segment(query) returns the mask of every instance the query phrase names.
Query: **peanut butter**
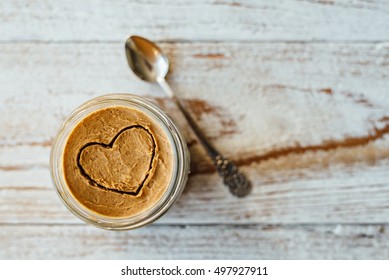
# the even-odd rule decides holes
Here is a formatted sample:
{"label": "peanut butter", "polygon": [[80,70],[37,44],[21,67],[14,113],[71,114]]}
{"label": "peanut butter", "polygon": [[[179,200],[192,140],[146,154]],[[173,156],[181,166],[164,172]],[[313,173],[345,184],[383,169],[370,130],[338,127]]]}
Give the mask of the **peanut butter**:
{"label": "peanut butter", "polygon": [[158,123],[146,114],[134,108],[116,106],[98,110],[87,116],[73,129],[66,143],[63,157],[64,177],[71,192],[78,202],[91,210],[103,215],[111,217],[127,217],[136,215],[149,209],[159,201],[166,191],[172,177],[173,167],[173,156],[171,146],[168,137]]}

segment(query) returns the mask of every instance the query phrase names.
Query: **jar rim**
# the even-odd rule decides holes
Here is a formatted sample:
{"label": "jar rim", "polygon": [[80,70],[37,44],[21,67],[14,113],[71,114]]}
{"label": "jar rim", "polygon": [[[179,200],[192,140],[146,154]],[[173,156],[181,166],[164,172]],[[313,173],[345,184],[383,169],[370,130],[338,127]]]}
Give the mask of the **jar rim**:
{"label": "jar rim", "polygon": [[[100,228],[115,230],[125,230],[137,228],[148,224],[154,221],[163,215],[173,204],[183,191],[187,181],[189,170],[189,154],[186,142],[179,129],[165,112],[156,104],[140,96],[131,94],[107,94],[92,99],[84,103],[78,107],[65,119],[53,141],[50,156],[50,170],[52,179],[57,193],[64,204],[74,215],[88,223]],[[169,185],[160,199],[150,208],[135,215],[127,217],[111,217],[100,214],[82,205],[73,195],[65,180],[63,172],[63,154],[69,135],[82,119],[96,111],[105,108],[121,106],[133,108],[141,111],[149,116],[160,125],[169,139],[173,154],[173,170]]]}

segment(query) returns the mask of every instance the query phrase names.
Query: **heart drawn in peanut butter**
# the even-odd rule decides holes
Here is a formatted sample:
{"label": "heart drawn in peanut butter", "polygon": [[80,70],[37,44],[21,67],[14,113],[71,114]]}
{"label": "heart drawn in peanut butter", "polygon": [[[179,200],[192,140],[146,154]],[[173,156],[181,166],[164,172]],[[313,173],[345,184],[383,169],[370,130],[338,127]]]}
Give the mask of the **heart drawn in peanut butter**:
{"label": "heart drawn in peanut butter", "polygon": [[77,163],[82,175],[88,179],[92,185],[110,191],[122,194],[137,195],[140,191],[145,183],[152,169],[152,165],[155,154],[156,145],[153,135],[145,127],[138,125],[134,125],[125,128],[118,132],[109,144],[94,142],[88,143],[81,148],[78,154]]}

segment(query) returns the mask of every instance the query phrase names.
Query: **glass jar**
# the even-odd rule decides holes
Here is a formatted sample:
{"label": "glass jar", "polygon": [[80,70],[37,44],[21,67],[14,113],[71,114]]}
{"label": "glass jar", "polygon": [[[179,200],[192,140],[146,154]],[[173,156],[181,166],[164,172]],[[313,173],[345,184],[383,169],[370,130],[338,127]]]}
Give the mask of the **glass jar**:
{"label": "glass jar", "polygon": [[[183,191],[187,181],[189,170],[189,164],[190,158],[186,142],[178,129],[174,123],[164,112],[159,106],[139,96],[128,94],[109,94],[90,100],[79,107],[69,115],[60,128],[58,133],[53,142],[50,158],[50,163],[51,175],[57,192],[62,201],[65,205],[72,213],[86,222],[98,227],[106,229],[119,230],[125,230],[132,229],[147,225],[163,215],[173,204]],[[64,160],[63,156],[66,143],[70,134],[73,130],[85,117],[94,112],[101,109],[118,106],[127,107],[143,112],[162,128],[170,142],[173,156],[173,170],[169,185],[163,195],[152,207],[145,211],[130,217],[112,217],[103,215],[91,210],[79,202],[72,194],[65,179],[64,172]]]}

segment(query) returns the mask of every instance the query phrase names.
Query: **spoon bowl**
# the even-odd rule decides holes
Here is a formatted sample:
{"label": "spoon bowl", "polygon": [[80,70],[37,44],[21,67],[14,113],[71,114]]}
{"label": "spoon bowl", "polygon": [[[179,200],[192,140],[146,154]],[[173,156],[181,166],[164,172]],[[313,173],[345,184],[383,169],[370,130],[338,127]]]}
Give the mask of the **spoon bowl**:
{"label": "spoon bowl", "polygon": [[162,50],[157,46],[148,40],[144,38],[137,36],[132,36],[125,42],[125,47],[127,59],[130,67],[137,76],[143,80],[155,83],[159,80],[164,79],[168,72],[169,68],[169,62],[167,56],[163,54]]}

